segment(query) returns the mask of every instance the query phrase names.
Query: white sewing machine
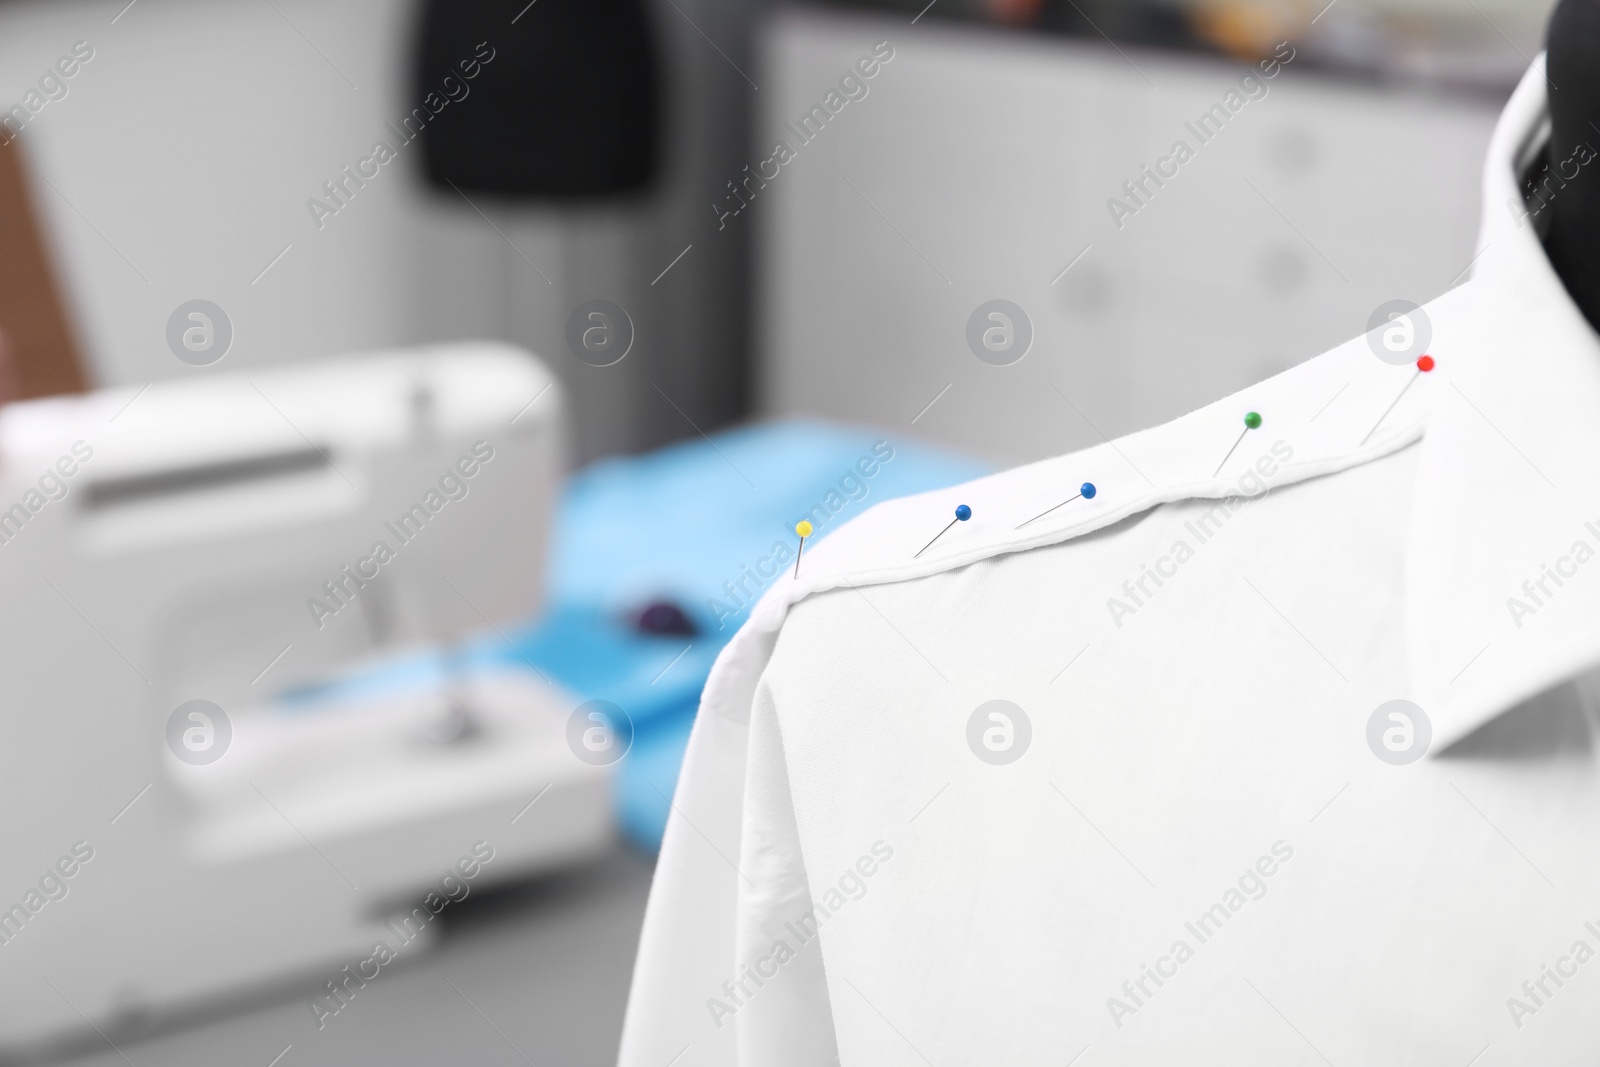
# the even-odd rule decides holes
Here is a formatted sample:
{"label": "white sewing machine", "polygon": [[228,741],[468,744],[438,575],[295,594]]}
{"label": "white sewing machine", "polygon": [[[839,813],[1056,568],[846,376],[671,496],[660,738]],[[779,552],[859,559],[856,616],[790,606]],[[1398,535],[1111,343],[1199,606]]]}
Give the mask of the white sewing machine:
{"label": "white sewing machine", "polygon": [[[208,369],[176,382],[12,405],[0,412],[0,965],[0,1049],[22,1050],[192,1004],[266,983],[300,982],[306,991],[371,953],[387,918],[410,909],[481,840],[495,850],[470,887],[574,861],[603,849],[612,834],[608,770],[573,754],[567,728],[576,701],[524,669],[414,672],[387,687],[316,686],[406,648],[440,647],[530,616],[539,603],[547,534],[561,463],[560,392],[545,367],[517,348],[476,344],[358,357],[297,369],[228,373]],[[173,714],[192,699],[213,702],[224,715]]]}

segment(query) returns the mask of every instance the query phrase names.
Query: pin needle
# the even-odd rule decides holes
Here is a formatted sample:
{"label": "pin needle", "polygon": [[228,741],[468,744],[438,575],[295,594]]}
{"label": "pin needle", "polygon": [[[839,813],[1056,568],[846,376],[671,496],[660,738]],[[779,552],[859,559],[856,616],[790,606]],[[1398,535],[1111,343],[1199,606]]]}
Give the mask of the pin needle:
{"label": "pin needle", "polygon": [[1245,428],[1228,451],[1213,473],[1213,478],[1218,474],[1249,431],[1258,428],[1262,423],[1262,417],[1257,413],[1253,411],[1247,413],[1244,418]]}
{"label": "pin needle", "polygon": [[1097,489],[1093,483],[1085,482],[1080,488],[1080,492],[1067,500],[1039,514],[1014,528],[1019,529],[1080,498],[1087,500],[1092,499],[1097,495]]}
{"label": "pin needle", "polygon": [[969,506],[962,504],[955,509],[955,518],[921,549],[914,555],[914,559],[918,557],[940,537],[958,522],[967,521],[971,516],[972,512]]}
{"label": "pin needle", "polygon": [[801,556],[806,538],[813,533],[813,525],[808,521],[803,520],[795,525],[795,531],[800,539],[796,555],[796,564],[794,576],[797,580],[800,564]]}
{"label": "pin needle", "polygon": [[1421,375],[1431,371],[1436,365],[1433,356],[1424,354],[1415,362],[1416,371],[1407,382],[1400,392],[1382,414],[1379,419],[1361,440],[1358,444],[1363,445],[1376,431],[1405,394]]}

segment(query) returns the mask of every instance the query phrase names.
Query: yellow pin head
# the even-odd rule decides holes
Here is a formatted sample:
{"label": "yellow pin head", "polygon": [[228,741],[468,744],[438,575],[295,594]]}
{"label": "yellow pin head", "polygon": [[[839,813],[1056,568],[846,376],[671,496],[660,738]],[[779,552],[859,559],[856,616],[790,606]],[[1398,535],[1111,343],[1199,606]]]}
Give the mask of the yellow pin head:
{"label": "yellow pin head", "polygon": [[796,534],[802,538],[809,537],[813,532],[813,525],[808,521],[803,520],[796,524],[795,529]]}

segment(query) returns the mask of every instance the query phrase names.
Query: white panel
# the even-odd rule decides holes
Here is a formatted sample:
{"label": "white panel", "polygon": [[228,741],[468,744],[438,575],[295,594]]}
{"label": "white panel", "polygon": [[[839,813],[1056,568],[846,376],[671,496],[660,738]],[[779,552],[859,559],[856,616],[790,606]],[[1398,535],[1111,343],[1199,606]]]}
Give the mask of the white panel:
{"label": "white panel", "polygon": [[[1014,463],[1052,455],[1171,418],[1359,334],[1376,305],[1399,296],[1422,302],[1448,288],[1472,259],[1481,156],[1499,106],[1493,100],[1452,101],[1414,89],[1374,89],[1288,66],[1135,215],[1116,227],[1106,201],[1181,138],[1199,144],[1184,127],[1235,86],[1247,68],[1220,61],[967,29],[789,10],[765,24],[764,112],[754,142],[763,146],[812,105],[876,41],[889,39],[897,55],[751,204],[761,235],[760,403],[767,414],[814,413],[877,422]],[[1036,337],[1028,357],[1008,368],[983,364],[966,348],[965,321],[978,304],[995,297],[1017,302],[1032,319]]]}

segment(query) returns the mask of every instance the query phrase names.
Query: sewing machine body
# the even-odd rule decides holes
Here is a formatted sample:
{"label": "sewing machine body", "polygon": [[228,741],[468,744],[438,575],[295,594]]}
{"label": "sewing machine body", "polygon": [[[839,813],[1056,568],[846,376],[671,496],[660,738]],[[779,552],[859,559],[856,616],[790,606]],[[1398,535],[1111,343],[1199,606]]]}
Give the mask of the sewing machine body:
{"label": "sewing machine body", "polygon": [[[576,860],[602,849],[612,833],[607,770],[574,757],[564,732],[575,701],[526,671],[472,672],[446,684],[421,679],[384,688],[316,687],[387,656],[452,642],[530,616],[538,606],[549,522],[561,469],[560,391],[542,365],[518,349],[479,344],[347,359],[307,368],[230,374],[207,371],[177,382],[13,405],[0,412],[0,672],[5,712],[0,762],[0,1048],[23,1049],[138,1017],[301,977],[308,985],[371,953],[389,915],[408,909],[481,840],[494,850],[472,887]],[[471,729],[456,741],[428,737],[450,700],[470,709]],[[223,708],[227,724],[184,720],[169,730],[174,709],[194,699]],[[219,729],[228,734],[221,759],[179,758],[194,736],[215,745]]]}

